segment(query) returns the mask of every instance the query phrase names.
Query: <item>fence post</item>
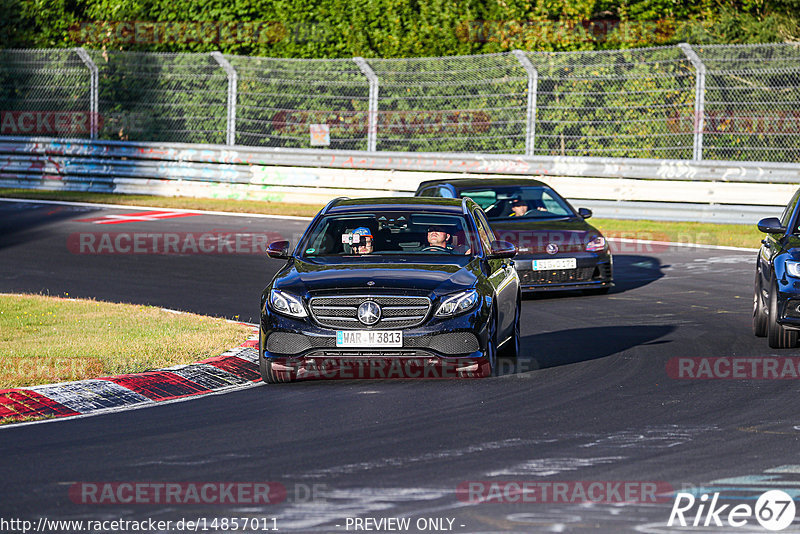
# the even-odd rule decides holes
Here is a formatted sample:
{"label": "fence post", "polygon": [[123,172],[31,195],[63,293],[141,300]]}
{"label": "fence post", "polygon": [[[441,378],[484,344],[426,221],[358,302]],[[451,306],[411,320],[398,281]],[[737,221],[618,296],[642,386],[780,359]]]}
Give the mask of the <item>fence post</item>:
{"label": "fence post", "polygon": [[693,65],[696,71],[695,103],[694,120],[694,127],[693,160],[698,161],[702,160],[704,121],[704,106],[706,69],[701,59],[688,43],[682,43],[678,45],[683,52]]}
{"label": "fence post", "polygon": [[529,156],[534,155],[535,129],[538,83],[538,72],[524,52],[520,50],[513,50],[512,52],[527,73],[528,78],[527,93],[528,91],[526,122],[525,156]]}
{"label": "fence post", "polygon": [[73,49],[90,71],[90,139],[97,139],[99,127],[98,125],[99,111],[99,71],[96,65],[83,47]]}
{"label": "fence post", "polygon": [[360,57],[354,57],[353,60],[358,66],[361,71],[369,81],[368,126],[368,152],[375,152],[377,144],[377,125],[378,103],[379,79],[373,70],[364,58]]}
{"label": "fence post", "polygon": [[235,69],[225,57],[218,50],[210,54],[225,71],[228,79],[227,110],[227,127],[226,144],[230,146],[235,145],[236,133],[236,112],[238,84],[238,76]]}

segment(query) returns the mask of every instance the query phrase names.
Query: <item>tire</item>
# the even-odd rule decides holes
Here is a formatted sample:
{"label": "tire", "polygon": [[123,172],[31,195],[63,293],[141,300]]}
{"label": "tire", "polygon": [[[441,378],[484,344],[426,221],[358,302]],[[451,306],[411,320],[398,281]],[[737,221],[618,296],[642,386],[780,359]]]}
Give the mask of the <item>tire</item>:
{"label": "tire", "polygon": [[260,369],[263,382],[268,384],[287,383],[294,381],[294,379],[290,371],[277,371],[272,367],[272,362],[267,359],[262,357],[260,360]]}
{"label": "tire", "polygon": [[497,353],[496,330],[496,313],[492,311],[489,328],[486,351],[488,361],[481,365],[480,372],[480,376],[483,378],[493,376],[497,368]]}
{"label": "tire", "polygon": [[768,311],[766,306],[764,305],[761,293],[762,293],[761,278],[759,270],[757,268],[754,285],[753,311],[752,326],[753,334],[757,337],[766,337],[768,329]]}
{"label": "tire", "polygon": [[512,335],[512,339],[506,342],[502,350],[501,356],[504,358],[513,359],[517,359],[520,353],[521,333],[520,322],[521,324],[521,297],[519,294],[517,298],[514,325]]}
{"label": "tire", "polygon": [[778,295],[777,284],[773,282],[769,297],[769,315],[767,319],[767,335],[769,347],[779,349],[796,347],[798,338],[798,332],[794,330],[790,330],[777,323],[778,307]]}

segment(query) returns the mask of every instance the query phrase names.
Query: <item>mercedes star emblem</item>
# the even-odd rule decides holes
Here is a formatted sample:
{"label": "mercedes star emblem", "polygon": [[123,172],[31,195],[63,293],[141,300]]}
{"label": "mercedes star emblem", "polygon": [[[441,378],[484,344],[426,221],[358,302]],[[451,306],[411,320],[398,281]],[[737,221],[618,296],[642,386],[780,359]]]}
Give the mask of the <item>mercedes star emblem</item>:
{"label": "mercedes star emblem", "polygon": [[378,304],[372,301],[365,301],[358,307],[357,314],[359,321],[368,326],[376,324],[380,318],[381,310]]}

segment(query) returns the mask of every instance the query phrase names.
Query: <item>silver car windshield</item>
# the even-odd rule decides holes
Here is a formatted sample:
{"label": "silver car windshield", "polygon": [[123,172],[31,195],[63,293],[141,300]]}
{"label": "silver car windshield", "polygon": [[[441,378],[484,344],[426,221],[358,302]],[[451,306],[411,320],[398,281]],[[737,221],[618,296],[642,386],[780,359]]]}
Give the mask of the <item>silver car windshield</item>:
{"label": "silver car windshield", "polygon": [[496,187],[474,188],[463,190],[459,193],[461,197],[469,197],[481,206],[489,219],[500,219],[520,217],[531,218],[551,218],[574,217],[575,213],[563,198],[550,188],[545,186],[502,186]]}

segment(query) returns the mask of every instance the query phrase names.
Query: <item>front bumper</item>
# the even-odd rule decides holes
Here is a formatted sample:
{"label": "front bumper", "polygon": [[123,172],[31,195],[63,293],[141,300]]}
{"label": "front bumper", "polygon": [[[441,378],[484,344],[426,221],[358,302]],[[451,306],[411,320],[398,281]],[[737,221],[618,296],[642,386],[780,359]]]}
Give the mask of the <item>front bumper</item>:
{"label": "front bumper", "polygon": [[454,378],[485,375],[489,361],[486,351],[489,333],[486,320],[482,320],[483,312],[476,310],[461,316],[447,319],[430,319],[421,326],[403,329],[403,346],[379,348],[353,347],[336,347],[337,331],[317,324],[310,319],[304,320],[290,318],[269,311],[262,315],[259,352],[260,358],[271,364],[278,371],[291,373],[297,378],[343,378]]}
{"label": "front bumper", "polygon": [[408,358],[402,359],[379,357],[351,358],[339,357],[318,358],[314,357],[288,358],[268,358],[266,361],[273,366],[273,370],[283,373],[289,373],[293,379],[373,379],[436,378],[475,378],[487,376],[492,372],[487,357],[477,356],[473,358],[446,359],[442,358]]}
{"label": "front bumper", "polygon": [[794,330],[800,330],[800,293],[794,292],[787,292],[779,291],[777,304],[778,308],[778,317],[777,322],[784,327]]}
{"label": "front bumper", "polygon": [[555,257],[529,257],[515,258],[514,262],[519,276],[522,290],[527,292],[536,291],[554,291],[613,287],[613,261],[610,255],[581,254],[568,256],[575,257],[577,265],[575,269],[554,270],[532,270],[532,260],[547,259],[552,259]]}

